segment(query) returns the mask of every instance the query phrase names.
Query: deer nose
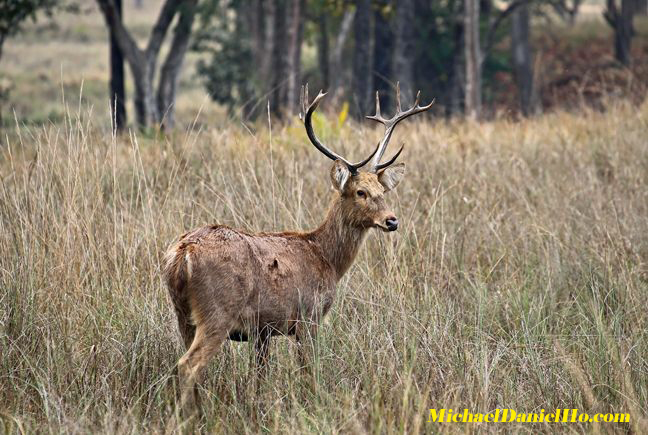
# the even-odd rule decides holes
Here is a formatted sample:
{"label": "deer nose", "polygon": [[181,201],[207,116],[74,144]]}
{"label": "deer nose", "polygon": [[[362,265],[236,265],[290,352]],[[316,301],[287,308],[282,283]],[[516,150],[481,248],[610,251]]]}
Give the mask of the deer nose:
{"label": "deer nose", "polygon": [[386,228],[387,226],[388,231],[394,231],[398,229],[398,220],[396,217],[392,216],[393,217],[388,217],[385,222]]}

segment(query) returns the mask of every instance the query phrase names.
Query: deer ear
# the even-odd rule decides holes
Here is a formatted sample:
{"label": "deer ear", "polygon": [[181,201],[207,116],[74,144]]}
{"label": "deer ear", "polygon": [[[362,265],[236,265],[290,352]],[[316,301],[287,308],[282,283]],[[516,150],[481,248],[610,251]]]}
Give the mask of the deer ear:
{"label": "deer ear", "polygon": [[378,180],[385,188],[387,192],[393,189],[399,184],[403,177],[405,173],[405,163],[399,163],[388,167],[382,170],[378,173]]}
{"label": "deer ear", "polygon": [[346,164],[339,160],[336,160],[331,169],[330,175],[333,186],[337,190],[341,192],[343,191],[346,184],[351,175],[349,170]]}

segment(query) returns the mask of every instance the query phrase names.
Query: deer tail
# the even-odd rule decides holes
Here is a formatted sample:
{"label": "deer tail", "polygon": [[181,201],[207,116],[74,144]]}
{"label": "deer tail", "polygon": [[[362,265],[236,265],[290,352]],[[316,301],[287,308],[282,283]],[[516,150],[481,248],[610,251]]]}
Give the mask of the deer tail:
{"label": "deer tail", "polygon": [[184,242],[182,237],[179,242],[173,245],[164,256],[163,275],[164,279],[168,287],[169,293],[177,315],[180,332],[187,348],[189,347],[195,334],[195,327],[192,322],[191,309],[188,291],[188,284],[191,277],[191,253],[190,244]]}

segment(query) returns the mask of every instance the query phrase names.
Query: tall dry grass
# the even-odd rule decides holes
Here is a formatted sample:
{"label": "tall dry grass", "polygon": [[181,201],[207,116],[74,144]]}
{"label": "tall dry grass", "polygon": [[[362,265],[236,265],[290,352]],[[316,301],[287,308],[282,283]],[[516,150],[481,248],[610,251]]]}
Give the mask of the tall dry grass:
{"label": "tall dry grass", "polygon": [[[410,122],[392,142],[405,141],[406,179],[390,197],[403,225],[396,234],[373,234],[339,287],[338,298],[321,333],[317,367],[319,388],[313,393],[299,374],[292,340],[274,339],[269,376],[257,397],[251,380],[248,344],[228,343],[212,364],[202,390],[204,417],[190,428],[220,433],[259,432],[394,433],[453,432],[466,427],[427,423],[430,408],[470,409],[474,413],[509,407],[523,413],[574,407],[586,412],[631,412],[631,425],[535,424],[481,425],[481,429],[529,432],[643,430],[648,412],[648,309],[648,109],[620,105],[607,113],[554,114],[518,123],[499,121],[479,125]],[[174,367],[182,349],[160,272],[161,253],[178,234],[201,224],[218,222],[255,231],[314,227],[322,217],[330,195],[328,161],[309,145],[298,124],[253,132],[235,126],[182,133],[170,138],[114,137],[80,109],[59,126],[19,127],[4,138],[0,158],[0,419],[6,432],[80,432],[129,433],[162,431],[175,409]],[[319,128],[329,145],[356,159],[368,151],[382,132],[355,125],[339,127],[324,122]]]}

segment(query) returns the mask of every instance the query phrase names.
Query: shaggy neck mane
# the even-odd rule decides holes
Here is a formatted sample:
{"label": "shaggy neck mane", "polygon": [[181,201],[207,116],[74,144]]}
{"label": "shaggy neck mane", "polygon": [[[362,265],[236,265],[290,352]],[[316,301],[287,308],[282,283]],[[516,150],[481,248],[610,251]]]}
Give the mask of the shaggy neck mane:
{"label": "shaggy neck mane", "polygon": [[322,224],[315,230],[309,233],[309,238],[319,245],[324,256],[335,269],[339,280],[352,264],[363,241],[368,229],[354,225],[345,218],[342,209],[342,199],[338,193],[333,200],[326,217]]}

